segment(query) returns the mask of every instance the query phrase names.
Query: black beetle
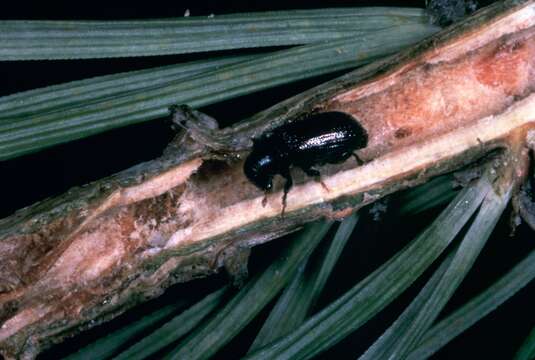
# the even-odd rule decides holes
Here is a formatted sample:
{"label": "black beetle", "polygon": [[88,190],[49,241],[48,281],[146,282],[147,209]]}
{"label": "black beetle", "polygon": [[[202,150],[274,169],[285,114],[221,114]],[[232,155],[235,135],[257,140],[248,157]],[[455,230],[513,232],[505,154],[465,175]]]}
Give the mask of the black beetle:
{"label": "black beetle", "polygon": [[290,169],[293,165],[300,168],[308,175],[319,178],[320,172],[313,167],[329,163],[340,163],[346,160],[353,154],[359,163],[362,163],[353,151],[366,147],[368,142],[367,132],[354,117],[346,113],[336,111],[311,114],[303,119],[287,123],[263,134],[259,138],[253,139],[253,148],[244,164],[244,172],[248,179],[259,188],[267,193],[272,187],[272,178],[278,173],[286,179],[283,198],[283,214],[286,203],[286,196],[293,184]]}

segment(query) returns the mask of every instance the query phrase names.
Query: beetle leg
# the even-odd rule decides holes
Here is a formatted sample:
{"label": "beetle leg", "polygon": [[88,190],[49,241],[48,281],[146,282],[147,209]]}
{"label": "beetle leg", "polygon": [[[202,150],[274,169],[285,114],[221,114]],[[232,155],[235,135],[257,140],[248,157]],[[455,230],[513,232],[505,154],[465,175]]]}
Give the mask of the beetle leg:
{"label": "beetle leg", "polygon": [[267,190],[264,194],[264,196],[261,203],[262,205],[262,207],[265,207],[267,205],[267,201],[268,194]]}
{"label": "beetle leg", "polygon": [[311,168],[307,168],[302,170],[309,176],[312,177],[317,177],[319,178],[321,174],[320,173],[318,170]]}
{"label": "beetle leg", "polygon": [[282,206],[281,217],[283,217],[285,212],[286,206],[286,201],[288,192],[289,192],[293,185],[293,180],[290,173],[289,169],[280,174],[286,179],[284,186],[282,201]]}
{"label": "beetle leg", "polygon": [[321,179],[321,175],[319,171],[317,169],[309,168],[305,168],[307,169],[303,169],[303,170],[308,176],[316,178],[314,179],[319,182],[324,189],[325,190],[328,192],[330,192],[330,190],[326,185]]}
{"label": "beetle leg", "polygon": [[359,165],[359,166],[364,164],[364,161],[361,159],[360,158],[354,151],[352,154],[356,160],[358,165]]}

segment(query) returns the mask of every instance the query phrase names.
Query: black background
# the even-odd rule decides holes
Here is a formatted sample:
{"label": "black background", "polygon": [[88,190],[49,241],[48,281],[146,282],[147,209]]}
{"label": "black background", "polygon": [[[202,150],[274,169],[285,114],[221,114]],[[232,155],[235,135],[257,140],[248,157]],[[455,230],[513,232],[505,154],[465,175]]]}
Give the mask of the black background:
{"label": "black background", "polygon": [[[160,119],[61,145],[33,154],[0,163],[0,218],[8,215],[17,209],[48,197],[60,194],[71,187],[84,184],[158,156],[172,136],[168,119]],[[117,19],[181,17],[188,8],[192,16],[263,10],[378,5],[424,6],[424,1],[261,1],[149,1],[128,3],[84,1],[48,2],[19,2],[2,5],[1,19]],[[212,54],[96,60],[0,62],[1,85],[0,96],[35,88],[95,76],[205,58]],[[472,352],[480,358],[510,359],[535,322],[532,298],[535,294],[533,283],[498,310],[455,340],[435,357],[440,359],[465,358]],[[369,239],[365,242],[356,240],[349,245],[337,269],[337,276],[326,291],[331,298],[321,299],[326,304],[383,261],[419,231],[428,219],[418,219],[410,224],[401,224],[394,218],[388,216],[380,224],[368,221],[366,226],[359,225],[356,238]],[[467,279],[446,310],[451,310],[482,290],[533,249],[533,234],[524,226],[519,227],[516,237],[510,237],[506,216]],[[225,123],[239,120],[339,74],[299,82],[200,109]],[[413,287],[403,297],[374,319],[369,326],[353,335],[322,357],[354,359],[389,324],[415,294],[417,289]],[[45,354],[44,358],[55,358],[122,324],[134,316],[132,312],[109,324],[89,332],[85,338],[78,338]],[[167,299],[153,301],[135,311],[139,314],[185,292],[202,292],[225,280],[221,276],[210,280],[173,288],[168,292]],[[267,312],[246,329],[245,335],[239,337],[225,348],[222,358],[235,358],[245,351]],[[275,253],[284,245],[285,239],[264,246],[253,254],[251,265],[253,272],[269,263],[269,253]]]}

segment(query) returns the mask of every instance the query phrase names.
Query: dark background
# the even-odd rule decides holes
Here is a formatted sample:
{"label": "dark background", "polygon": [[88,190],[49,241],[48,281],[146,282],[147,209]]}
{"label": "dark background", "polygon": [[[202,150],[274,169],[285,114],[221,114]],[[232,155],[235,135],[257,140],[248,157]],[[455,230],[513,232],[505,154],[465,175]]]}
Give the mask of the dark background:
{"label": "dark background", "polygon": [[[17,209],[48,197],[60,194],[72,187],[92,181],[158,156],[172,136],[168,119],[160,119],[61,145],[33,154],[0,163],[0,218],[7,216]],[[230,1],[197,1],[148,1],[124,5],[109,1],[28,2],[20,1],[2,8],[1,19],[115,19],[181,17],[188,8],[192,16],[266,10],[327,7],[396,5],[424,7],[424,1]],[[213,54],[95,60],[0,62],[1,85],[0,96],[35,88],[89,77],[205,58]],[[437,355],[439,359],[466,358],[472,350],[480,358],[510,359],[535,322],[535,313],[532,301],[535,289],[532,284],[510,300],[506,304],[455,340]],[[391,255],[422,229],[432,219],[431,215],[402,223],[388,214],[379,224],[368,219],[359,225],[355,238],[346,249],[322,303],[327,304]],[[471,272],[447,309],[446,313],[481,291],[533,249],[533,233],[524,226],[519,227],[516,237],[510,237],[506,215]],[[245,118],[290,96],[339,75],[334,74],[275,88],[201,109],[210,115],[227,123]],[[44,358],[56,358],[87,342],[184,293],[203,293],[226,280],[220,276],[211,279],[174,287],[161,299],[153,301],[103,327],[98,328],[45,354]],[[413,287],[403,297],[374,319],[370,325],[350,337],[321,358],[337,357],[353,359],[373,341],[416,294],[417,288]],[[226,358],[236,358],[246,350],[267,313],[267,311],[223,351]],[[252,272],[261,270],[284,245],[286,240],[279,240],[255,250],[251,263]]]}

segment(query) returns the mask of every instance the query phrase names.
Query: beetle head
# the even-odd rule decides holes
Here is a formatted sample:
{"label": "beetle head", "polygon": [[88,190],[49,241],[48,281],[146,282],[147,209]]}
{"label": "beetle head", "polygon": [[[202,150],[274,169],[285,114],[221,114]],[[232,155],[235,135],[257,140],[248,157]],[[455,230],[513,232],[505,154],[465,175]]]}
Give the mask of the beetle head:
{"label": "beetle head", "polygon": [[276,172],[276,167],[273,156],[264,152],[260,152],[254,150],[247,158],[244,164],[244,172],[248,179],[259,188],[262,190],[267,191],[271,190],[273,177]]}

